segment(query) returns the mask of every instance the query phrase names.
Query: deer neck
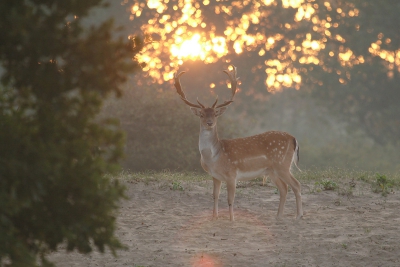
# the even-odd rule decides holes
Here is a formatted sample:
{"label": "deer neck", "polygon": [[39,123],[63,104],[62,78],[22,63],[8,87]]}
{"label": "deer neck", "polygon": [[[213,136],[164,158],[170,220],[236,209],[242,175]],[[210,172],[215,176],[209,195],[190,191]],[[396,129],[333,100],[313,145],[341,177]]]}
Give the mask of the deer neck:
{"label": "deer neck", "polygon": [[207,161],[212,160],[210,161],[214,161],[219,158],[219,154],[221,150],[222,149],[221,144],[219,141],[217,130],[217,126],[216,126],[211,129],[207,129],[205,128],[201,125],[200,129],[199,140],[199,150],[203,159],[203,160]]}

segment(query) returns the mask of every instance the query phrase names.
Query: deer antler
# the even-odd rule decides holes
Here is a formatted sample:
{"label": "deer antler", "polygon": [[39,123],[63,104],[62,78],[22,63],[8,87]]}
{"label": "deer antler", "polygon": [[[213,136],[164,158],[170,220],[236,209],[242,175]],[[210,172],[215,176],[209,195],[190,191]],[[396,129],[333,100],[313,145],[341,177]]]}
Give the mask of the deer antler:
{"label": "deer antler", "polygon": [[216,108],[215,107],[218,101],[218,94],[216,98],[216,99],[213,105],[212,104],[212,108]]}
{"label": "deer antler", "polygon": [[[224,70],[224,71],[228,76],[230,80],[231,84],[232,95],[230,100],[224,102],[224,103],[217,106],[218,99],[218,95],[217,98],[212,106],[212,108],[220,108],[228,105],[232,103],[237,89],[238,78],[236,77],[237,73],[237,68],[233,65],[232,64],[233,70],[233,71]],[[205,106],[204,105],[200,103],[198,99],[197,100],[198,105],[193,103],[188,100],[187,99],[182,89],[179,78],[186,72],[184,71],[183,71],[179,73],[175,73],[174,78],[174,85],[178,93],[183,101],[188,105],[192,107],[199,108],[205,108]]]}
{"label": "deer antler", "polygon": [[[232,95],[230,100],[228,101],[226,101],[222,104],[215,107],[216,108],[220,108],[228,105],[232,103],[237,89],[237,83],[239,78],[237,76],[236,78],[237,72],[237,68],[233,65],[232,64],[233,69],[232,74],[233,72],[233,76],[228,70],[224,70],[224,71],[229,77],[231,84]],[[217,99],[213,106],[213,109],[218,100],[218,96]]]}
{"label": "deer antler", "polygon": [[179,78],[181,78],[179,77],[185,73],[185,71],[183,71],[179,73],[180,74],[175,73],[174,78],[174,85],[176,89],[178,94],[180,95],[182,100],[188,105],[192,107],[199,108],[205,108],[205,106],[201,104],[197,99],[197,101],[199,105],[193,103],[187,100],[187,99],[182,89]]}

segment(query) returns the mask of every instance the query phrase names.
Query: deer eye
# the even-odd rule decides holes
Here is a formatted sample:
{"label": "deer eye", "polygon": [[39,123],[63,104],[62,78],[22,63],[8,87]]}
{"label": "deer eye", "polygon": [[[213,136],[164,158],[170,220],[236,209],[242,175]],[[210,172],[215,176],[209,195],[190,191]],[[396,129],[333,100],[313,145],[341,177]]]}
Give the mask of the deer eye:
{"label": "deer eye", "polygon": [[201,113],[200,116],[202,119],[204,116],[204,114]]}

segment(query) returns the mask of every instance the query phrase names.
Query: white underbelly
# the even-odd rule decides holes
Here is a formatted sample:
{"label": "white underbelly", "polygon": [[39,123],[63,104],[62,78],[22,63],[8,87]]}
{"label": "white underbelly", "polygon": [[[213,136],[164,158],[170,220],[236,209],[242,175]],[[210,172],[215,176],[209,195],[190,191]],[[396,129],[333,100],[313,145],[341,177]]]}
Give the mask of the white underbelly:
{"label": "white underbelly", "polygon": [[236,172],[236,181],[247,180],[253,179],[258,177],[261,176],[265,175],[267,170],[266,168],[261,168],[263,169],[248,171],[242,171],[238,169]]}

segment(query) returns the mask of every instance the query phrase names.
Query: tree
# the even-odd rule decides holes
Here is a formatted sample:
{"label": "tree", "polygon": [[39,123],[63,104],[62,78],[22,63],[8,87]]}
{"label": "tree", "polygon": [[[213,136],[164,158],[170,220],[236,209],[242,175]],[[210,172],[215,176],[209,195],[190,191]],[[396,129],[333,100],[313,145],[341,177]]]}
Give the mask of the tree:
{"label": "tree", "polygon": [[136,30],[146,32],[149,40],[140,59],[145,61],[152,57],[152,62],[145,68],[154,81],[160,84],[172,79],[173,73],[180,69],[195,68],[198,61],[207,63],[208,79],[200,75],[192,82],[197,87],[208,88],[212,91],[224,82],[219,78],[221,66],[233,63],[239,66],[241,80],[245,84],[248,97],[257,98],[269,94],[265,91],[274,91],[287,87],[310,91],[314,97],[335,110],[350,124],[362,129],[379,144],[396,143],[400,132],[398,116],[400,107],[397,103],[400,93],[397,85],[400,80],[400,35],[398,31],[400,4],[397,0],[380,1],[370,0],[306,0],[290,1],[286,0],[210,1],[189,2],[181,0],[158,1],[136,1],[132,4],[127,2],[134,22],[140,21],[141,28]]}
{"label": "tree", "polygon": [[[399,25],[400,21],[398,14],[400,10],[400,2],[391,0],[382,2],[354,0],[350,2],[344,1],[336,1],[334,6],[330,8],[326,7],[321,13],[332,18],[331,24],[340,26],[331,28],[331,35],[336,37],[326,44],[330,49],[321,54],[324,64],[311,69],[309,75],[315,77],[314,83],[315,89],[313,95],[335,110],[347,121],[355,126],[361,128],[379,145],[395,144],[399,145],[398,138],[400,131],[400,123],[398,116],[400,109],[398,102],[400,98],[400,90],[398,86],[400,79],[400,35],[395,25]],[[338,15],[338,10],[342,10],[344,15]],[[332,57],[333,52],[338,58]]]}
{"label": "tree", "polygon": [[113,93],[120,96],[120,85],[126,80],[126,76],[139,68],[139,64],[133,59],[142,46],[138,39],[131,38],[128,42],[113,38],[112,33],[116,31],[110,19],[96,26],[84,26],[84,19],[92,8],[104,6],[101,0],[76,1],[54,0],[29,0],[25,1],[5,0],[0,2],[0,33],[2,40],[0,44],[1,83],[0,92],[0,266],[50,266],[45,254],[56,249],[60,243],[66,243],[68,251],[77,250],[86,254],[96,248],[103,252],[106,246],[113,252],[123,246],[115,236],[115,212],[119,202],[124,196],[124,187],[104,175],[117,169],[122,155],[123,135],[113,120],[100,120],[96,117],[100,110],[104,98]]}

